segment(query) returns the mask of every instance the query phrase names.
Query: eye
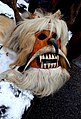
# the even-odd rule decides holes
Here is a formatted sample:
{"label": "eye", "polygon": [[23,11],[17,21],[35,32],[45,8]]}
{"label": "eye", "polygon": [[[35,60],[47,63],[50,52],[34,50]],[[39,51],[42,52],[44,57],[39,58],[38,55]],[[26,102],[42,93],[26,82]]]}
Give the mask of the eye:
{"label": "eye", "polygon": [[39,40],[43,40],[47,38],[47,36],[45,34],[41,33],[38,37]]}
{"label": "eye", "polygon": [[57,38],[55,37],[57,36],[55,32],[52,36],[52,38]]}

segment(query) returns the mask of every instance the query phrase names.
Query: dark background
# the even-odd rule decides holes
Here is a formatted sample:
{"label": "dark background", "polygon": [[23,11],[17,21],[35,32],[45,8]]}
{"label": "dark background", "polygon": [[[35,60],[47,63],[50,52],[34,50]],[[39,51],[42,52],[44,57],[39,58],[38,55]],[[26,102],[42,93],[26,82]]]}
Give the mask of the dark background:
{"label": "dark background", "polygon": [[[24,114],[22,119],[81,119],[81,71],[80,67],[75,65],[75,63],[71,62],[71,69],[69,70],[71,77],[69,81],[57,92],[53,95],[51,95],[45,98],[40,99],[36,97],[34,99],[31,106],[30,107],[28,111]],[[79,60],[77,59],[76,59],[77,61]]]}

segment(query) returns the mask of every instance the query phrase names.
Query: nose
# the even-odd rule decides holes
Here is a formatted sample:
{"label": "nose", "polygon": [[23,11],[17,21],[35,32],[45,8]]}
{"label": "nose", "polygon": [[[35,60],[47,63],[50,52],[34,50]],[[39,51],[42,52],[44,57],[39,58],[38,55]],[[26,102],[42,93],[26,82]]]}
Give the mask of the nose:
{"label": "nose", "polygon": [[48,45],[53,45],[55,47],[56,51],[56,55],[58,55],[58,45],[57,41],[53,38],[51,38],[47,41]]}

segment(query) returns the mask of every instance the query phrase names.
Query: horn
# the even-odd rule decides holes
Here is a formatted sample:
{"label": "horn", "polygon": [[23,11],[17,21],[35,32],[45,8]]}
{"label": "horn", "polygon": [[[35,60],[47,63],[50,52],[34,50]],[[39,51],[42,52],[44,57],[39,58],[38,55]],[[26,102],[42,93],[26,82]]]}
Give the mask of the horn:
{"label": "horn", "polygon": [[62,15],[60,10],[56,11],[53,15],[52,13],[51,17],[54,18],[60,19],[64,16]]}

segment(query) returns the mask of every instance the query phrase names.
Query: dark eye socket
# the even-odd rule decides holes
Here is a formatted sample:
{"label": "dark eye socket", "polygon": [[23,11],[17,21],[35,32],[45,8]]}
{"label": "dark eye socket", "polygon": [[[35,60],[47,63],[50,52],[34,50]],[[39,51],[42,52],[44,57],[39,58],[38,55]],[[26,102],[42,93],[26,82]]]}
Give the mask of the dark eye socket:
{"label": "dark eye socket", "polygon": [[38,39],[43,40],[48,37],[44,34],[42,32],[38,37]]}
{"label": "dark eye socket", "polygon": [[52,38],[57,38],[55,37],[57,36],[55,32],[52,36]]}

